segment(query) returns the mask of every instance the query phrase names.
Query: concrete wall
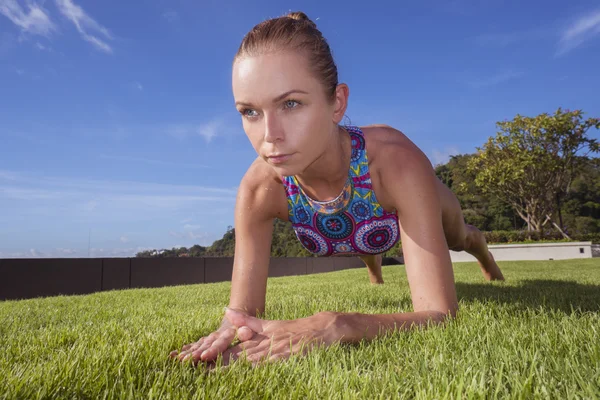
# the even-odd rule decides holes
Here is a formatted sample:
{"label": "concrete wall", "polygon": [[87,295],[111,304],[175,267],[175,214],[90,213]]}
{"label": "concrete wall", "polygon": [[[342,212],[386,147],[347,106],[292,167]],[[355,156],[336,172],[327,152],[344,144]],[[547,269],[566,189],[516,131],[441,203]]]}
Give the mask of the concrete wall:
{"label": "concrete wall", "polygon": [[[207,257],[205,258],[76,258],[54,259],[0,259],[0,300],[8,300],[63,295],[86,294],[102,291],[135,288],[152,288],[176,285],[223,282],[231,280],[233,269],[233,257]],[[365,264],[357,257],[334,257],[330,258],[271,258],[268,277],[277,277],[330,272],[352,268],[363,268]]]}
{"label": "concrete wall", "polygon": [[[488,247],[496,261],[538,260],[557,260],[583,258],[592,258],[592,242],[566,242],[564,243],[515,244],[489,245]],[[453,262],[477,261],[474,257],[465,252],[459,252],[451,251],[451,257]]]}

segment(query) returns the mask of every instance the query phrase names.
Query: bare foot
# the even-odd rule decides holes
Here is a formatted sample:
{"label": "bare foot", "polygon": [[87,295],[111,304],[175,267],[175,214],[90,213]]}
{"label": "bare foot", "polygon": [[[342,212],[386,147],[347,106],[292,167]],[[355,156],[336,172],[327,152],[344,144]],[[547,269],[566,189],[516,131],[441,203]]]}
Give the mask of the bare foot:
{"label": "bare foot", "polygon": [[504,281],[505,279],[491,252],[488,251],[489,259],[483,264],[478,261],[480,267],[485,279],[489,281],[495,280],[499,280]]}

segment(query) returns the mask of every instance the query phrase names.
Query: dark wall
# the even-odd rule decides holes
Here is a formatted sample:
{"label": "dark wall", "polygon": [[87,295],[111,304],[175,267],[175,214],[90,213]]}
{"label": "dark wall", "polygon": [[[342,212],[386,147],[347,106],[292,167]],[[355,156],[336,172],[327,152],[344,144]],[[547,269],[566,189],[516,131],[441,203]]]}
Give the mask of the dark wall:
{"label": "dark wall", "polygon": [[68,295],[93,293],[102,290],[102,259],[83,259],[72,258],[68,259],[3,259],[0,265],[0,300],[50,296],[60,294]]}
{"label": "dark wall", "polygon": [[[186,258],[74,258],[52,259],[0,259],[0,300],[12,300],[61,295],[70,295],[87,294],[102,291],[136,288],[153,288],[167,286],[230,281],[233,270],[233,257]],[[285,258],[271,258],[268,277],[276,277],[322,273],[354,268],[363,268],[365,264],[357,257],[305,258]],[[389,265],[391,260],[384,260],[383,265]],[[394,265],[400,263],[393,260]]]}

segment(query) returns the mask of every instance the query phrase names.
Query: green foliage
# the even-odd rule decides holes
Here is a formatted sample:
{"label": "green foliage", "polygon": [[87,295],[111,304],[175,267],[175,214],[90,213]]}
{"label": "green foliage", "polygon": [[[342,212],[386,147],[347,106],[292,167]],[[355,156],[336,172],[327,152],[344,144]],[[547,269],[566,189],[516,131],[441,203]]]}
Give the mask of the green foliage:
{"label": "green foliage", "polygon": [[475,173],[467,169],[469,161],[476,155],[472,154],[452,156],[447,164],[439,165],[435,168],[436,176],[454,192],[461,206],[464,218],[466,223],[477,227],[482,230],[503,230],[518,229],[523,226],[523,221],[514,211],[511,206],[495,196],[484,193],[475,185]]}
{"label": "green foliage", "polygon": [[274,222],[274,230],[271,248],[271,257],[310,257],[315,256],[309,252],[302,246],[295,233],[290,222],[287,222],[276,219]]}
{"label": "green foliage", "polygon": [[484,231],[483,233],[488,244],[501,243],[512,243],[535,242],[543,240],[551,240],[556,241],[561,240],[566,241],[558,231],[553,231],[545,233],[546,234],[542,236],[538,231],[530,232],[522,230],[518,231]]}
{"label": "green foliage", "polygon": [[[596,118],[583,119],[583,111],[563,111],[560,107],[553,116],[546,113],[533,117],[517,115],[513,120],[496,123],[500,130],[495,137],[490,137],[476,156],[468,161],[468,172],[475,175],[474,181],[478,189],[483,193],[492,195],[511,205],[523,219],[528,222],[528,230],[541,231],[548,216],[552,217],[557,210],[557,201],[568,192],[572,179],[589,153],[599,151],[599,146],[596,140],[588,137],[586,132],[591,128],[600,128],[600,119]],[[583,156],[578,155],[582,150],[588,150]]]}

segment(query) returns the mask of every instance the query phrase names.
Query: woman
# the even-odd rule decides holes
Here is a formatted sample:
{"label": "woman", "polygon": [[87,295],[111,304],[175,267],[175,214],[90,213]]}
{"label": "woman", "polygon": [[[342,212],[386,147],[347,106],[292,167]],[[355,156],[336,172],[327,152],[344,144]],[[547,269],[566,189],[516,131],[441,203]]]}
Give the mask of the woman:
{"label": "woman", "polygon": [[[478,260],[486,280],[504,279],[489,251],[483,235],[475,228],[465,224],[459,204],[454,194],[437,179],[428,159],[404,134],[388,126],[376,125],[361,128],[339,125],[347,107],[349,90],[347,85],[338,83],[337,70],[326,40],[304,13],[297,12],[256,25],[244,38],[233,62],[232,86],[236,107],[242,117],[243,127],[258,156],[241,181],[235,208],[236,242],[230,301],[220,329],[182,348],[182,352],[173,351],[170,356],[180,360],[213,361],[222,353],[224,364],[243,356],[253,363],[276,360],[310,350],[312,346],[372,339],[393,329],[409,329],[413,326],[440,322],[455,315],[458,307],[449,249],[468,252]],[[304,247],[319,256],[357,254],[367,266],[372,283],[382,283],[380,255],[401,240],[414,312],[375,315],[324,311],[309,317],[290,321],[263,320],[255,317],[264,313],[270,249],[274,217],[291,222]],[[240,343],[230,347],[236,335]]]}

